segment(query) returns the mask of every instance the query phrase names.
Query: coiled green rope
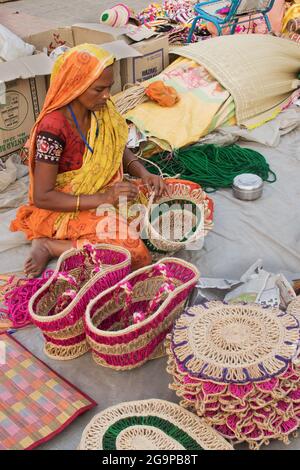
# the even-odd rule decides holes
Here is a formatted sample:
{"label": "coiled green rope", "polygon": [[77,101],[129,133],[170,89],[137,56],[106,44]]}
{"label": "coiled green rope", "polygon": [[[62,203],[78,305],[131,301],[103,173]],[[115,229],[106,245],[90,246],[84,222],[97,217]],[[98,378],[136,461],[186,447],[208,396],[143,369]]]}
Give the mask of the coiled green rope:
{"label": "coiled green rope", "polygon": [[206,192],[213,192],[221,188],[228,188],[232,186],[234,178],[239,175],[245,173],[250,173],[258,175],[265,181],[273,184],[277,179],[276,175],[270,168],[264,156],[254,150],[240,147],[236,145],[221,147],[211,144],[197,145],[186,148],[179,149],[170,154],[165,152],[152,157],[146,165],[147,169],[152,173],[159,174],[159,169],[149,163],[154,162],[160,169],[163,174],[167,174],[171,177],[180,176],[181,179],[189,180],[200,184]]}

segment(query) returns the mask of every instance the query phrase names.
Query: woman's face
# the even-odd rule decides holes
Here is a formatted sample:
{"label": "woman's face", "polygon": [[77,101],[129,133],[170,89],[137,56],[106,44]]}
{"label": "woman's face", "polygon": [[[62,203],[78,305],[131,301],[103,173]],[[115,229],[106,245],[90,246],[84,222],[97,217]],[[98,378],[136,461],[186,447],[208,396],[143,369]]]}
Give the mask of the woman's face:
{"label": "woman's face", "polygon": [[88,88],[86,92],[81,95],[77,100],[90,111],[99,111],[105,106],[107,101],[110,97],[111,86],[112,87],[114,83],[114,70],[113,65],[106,68],[100,77]]}

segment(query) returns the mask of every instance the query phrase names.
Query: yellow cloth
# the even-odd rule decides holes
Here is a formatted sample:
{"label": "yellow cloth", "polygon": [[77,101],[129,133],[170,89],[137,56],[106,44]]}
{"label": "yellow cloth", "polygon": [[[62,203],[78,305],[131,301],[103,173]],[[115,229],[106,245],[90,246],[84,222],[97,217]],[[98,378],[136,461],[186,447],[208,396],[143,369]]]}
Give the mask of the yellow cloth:
{"label": "yellow cloth", "polygon": [[284,17],[282,31],[285,32],[288,22],[292,19],[300,18],[300,0],[294,2],[296,3],[290,7],[287,11]]}
{"label": "yellow cloth", "polygon": [[164,108],[153,102],[143,103],[127,113],[125,117],[134,124],[148,136],[150,140],[156,143],[165,150],[179,148],[195,142],[212,130],[213,122],[221,124],[217,117],[218,110],[224,111],[223,104],[229,102],[230,94],[199,64],[187,58],[179,58],[155,79],[152,79],[146,83],[161,80],[167,85],[175,88],[179,96],[179,102],[170,108]]}
{"label": "yellow cloth", "polygon": [[[70,193],[76,196],[81,195],[92,195],[98,192],[112,184],[122,180],[123,176],[122,162],[124,151],[128,136],[128,130],[126,122],[117,112],[113,103],[109,101],[103,111],[96,113],[96,117],[92,115],[91,122],[91,126],[88,137],[89,146],[95,151],[92,154],[87,147],[83,159],[83,164],[80,169],[59,174],[56,181],[56,190],[64,192]],[[57,220],[55,226],[59,239],[67,230],[67,225],[70,219],[76,217],[76,212],[72,213],[62,213]],[[96,138],[97,122],[100,130],[101,137]]]}

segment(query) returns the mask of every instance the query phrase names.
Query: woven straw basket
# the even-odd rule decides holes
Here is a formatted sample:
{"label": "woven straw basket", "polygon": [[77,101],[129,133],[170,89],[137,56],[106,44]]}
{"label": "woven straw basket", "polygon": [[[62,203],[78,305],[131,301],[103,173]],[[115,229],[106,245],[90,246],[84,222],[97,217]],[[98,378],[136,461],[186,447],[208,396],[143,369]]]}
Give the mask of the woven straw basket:
{"label": "woven straw basket", "polygon": [[148,248],[153,252],[159,254],[174,254],[184,248],[188,245],[204,238],[213,227],[213,213],[214,207],[213,202],[197,184],[181,180],[166,180],[168,184],[168,188],[169,194],[155,199],[153,195],[150,198],[144,221],[143,232],[143,238]]}
{"label": "woven straw basket", "polygon": [[74,249],[66,252],[60,257],[55,271],[49,280],[31,299],[29,305],[29,311],[33,322],[43,333],[45,340],[45,352],[49,357],[59,360],[69,360],[74,359],[86,353],[89,349],[85,334],[83,316],[89,302],[103,291],[116,284],[130,273],[131,261],[130,253],[125,249],[109,245],[97,245],[93,247],[87,246],[81,250]]}
{"label": "woven straw basket", "polygon": [[101,294],[90,303],[87,309],[85,317],[87,338],[93,353],[94,360],[100,365],[118,370],[129,370],[140,366],[163,350],[162,346],[165,338],[172,328],[174,321],[183,311],[189,295],[199,279],[199,271],[192,265],[179,259],[167,258],[152,266],[144,268],[130,275],[116,286]]}

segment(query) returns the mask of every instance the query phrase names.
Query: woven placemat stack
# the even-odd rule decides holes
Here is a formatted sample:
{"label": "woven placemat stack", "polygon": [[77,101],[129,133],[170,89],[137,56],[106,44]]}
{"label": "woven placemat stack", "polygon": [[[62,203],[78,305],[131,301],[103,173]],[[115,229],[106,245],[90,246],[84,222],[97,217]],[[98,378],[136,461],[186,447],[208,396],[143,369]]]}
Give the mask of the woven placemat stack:
{"label": "woven placemat stack", "polygon": [[202,417],[225,437],[236,443],[245,441],[254,449],[269,443],[270,439],[279,439],[288,444],[288,437],[297,430],[300,424],[300,367],[298,358],[299,350],[299,322],[293,315],[271,308],[264,308],[255,304],[228,305],[221,302],[210,302],[204,305],[193,307],[185,312],[179,319],[172,334],[167,338],[168,362],[168,372],[174,377],[171,386],[182,399],[181,405],[195,412]]}

